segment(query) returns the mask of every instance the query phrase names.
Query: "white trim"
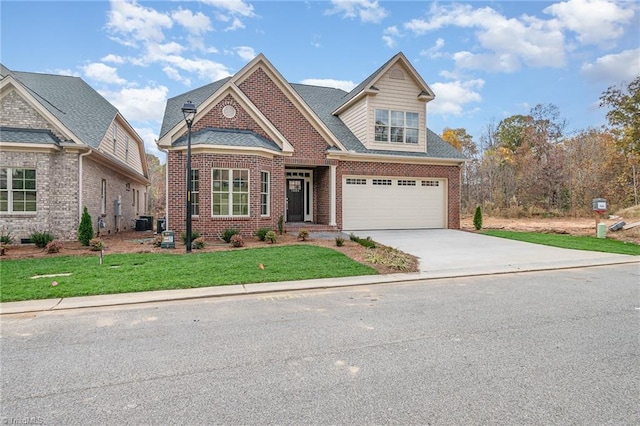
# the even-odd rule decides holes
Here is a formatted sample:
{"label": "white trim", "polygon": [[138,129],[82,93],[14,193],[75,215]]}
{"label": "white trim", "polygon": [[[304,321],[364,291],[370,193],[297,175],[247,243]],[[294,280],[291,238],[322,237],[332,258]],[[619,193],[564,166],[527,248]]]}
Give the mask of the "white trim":
{"label": "white trim", "polygon": [[[212,167],[210,170],[210,189],[211,193],[210,202],[210,215],[213,219],[222,218],[249,218],[251,215],[251,170],[247,168],[236,168]],[[229,191],[226,193],[229,194],[228,203],[228,215],[214,215],[213,210],[214,197],[213,196],[214,192],[213,183],[213,170],[225,170],[229,172],[228,175]],[[235,171],[247,171],[247,185],[248,189],[246,193],[247,195],[247,215],[236,215],[232,214],[233,210],[233,176]],[[239,192],[239,194],[245,194],[245,192]],[[221,191],[217,191],[217,193],[224,193]]]}
{"label": "white trim", "polygon": [[471,160],[467,159],[447,158],[421,157],[401,155],[374,154],[350,152],[332,152],[327,152],[327,159],[337,159],[343,161],[376,162],[412,164],[448,165],[459,165]]}
{"label": "white trim", "polygon": [[336,189],[337,182],[336,177],[336,173],[337,165],[330,165],[330,219],[329,226],[336,226],[337,222],[336,221],[337,201],[336,203],[337,193],[337,187]]}
{"label": "white trim", "polygon": [[[313,169],[285,169],[285,185],[284,189],[285,205],[285,223],[288,219],[287,180],[292,179],[303,179],[303,221],[308,222],[313,222]],[[310,206],[309,212],[307,212],[306,205]],[[292,175],[295,173],[302,174],[300,175]]]}

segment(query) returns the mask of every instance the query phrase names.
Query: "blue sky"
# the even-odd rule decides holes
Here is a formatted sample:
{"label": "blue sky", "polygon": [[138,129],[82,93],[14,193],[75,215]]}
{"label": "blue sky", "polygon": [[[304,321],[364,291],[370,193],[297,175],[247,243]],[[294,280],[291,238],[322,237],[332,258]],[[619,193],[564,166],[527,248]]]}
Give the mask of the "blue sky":
{"label": "blue sky", "polygon": [[600,94],[611,85],[626,85],[640,73],[640,3],[633,1],[575,0],[557,1],[430,2],[414,1],[256,1],[232,0],[172,1],[0,1],[0,61],[11,70],[80,76],[116,106],[144,139],[147,151],[165,159],[155,147],[167,98],[234,74],[259,53],[263,53],[289,82],[339,87],[349,91],[400,50],[404,53],[437,96],[428,106],[428,127],[440,134],[445,127],[464,128],[477,140],[488,126],[514,114],[525,114],[538,103],[557,105],[568,124],[567,133],[604,125],[606,111],[598,107]]}

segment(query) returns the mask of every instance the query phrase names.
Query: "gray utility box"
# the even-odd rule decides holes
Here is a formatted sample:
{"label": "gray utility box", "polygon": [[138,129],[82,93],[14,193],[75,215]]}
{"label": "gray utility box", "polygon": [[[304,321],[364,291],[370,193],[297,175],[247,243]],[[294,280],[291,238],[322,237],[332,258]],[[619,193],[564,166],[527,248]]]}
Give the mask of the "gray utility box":
{"label": "gray utility box", "polygon": [[162,237],[161,248],[175,248],[174,231],[163,231],[162,233]]}
{"label": "gray utility box", "polygon": [[607,204],[605,199],[603,198],[596,198],[592,200],[592,208],[594,212],[601,213],[607,211]]}

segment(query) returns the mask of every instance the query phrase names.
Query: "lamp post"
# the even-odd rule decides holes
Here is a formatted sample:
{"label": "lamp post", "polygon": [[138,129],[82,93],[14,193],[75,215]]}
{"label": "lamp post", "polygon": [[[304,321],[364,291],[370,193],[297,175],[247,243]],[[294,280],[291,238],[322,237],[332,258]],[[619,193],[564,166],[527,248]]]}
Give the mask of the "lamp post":
{"label": "lamp post", "polygon": [[187,101],[181,108],[188,128],[187,153],[186,176],[186,252],[190,253],[192,249],[192,201],[191,196],[192,188],[191,165],[191,129],[197,110],[195,106],[191,101]]}

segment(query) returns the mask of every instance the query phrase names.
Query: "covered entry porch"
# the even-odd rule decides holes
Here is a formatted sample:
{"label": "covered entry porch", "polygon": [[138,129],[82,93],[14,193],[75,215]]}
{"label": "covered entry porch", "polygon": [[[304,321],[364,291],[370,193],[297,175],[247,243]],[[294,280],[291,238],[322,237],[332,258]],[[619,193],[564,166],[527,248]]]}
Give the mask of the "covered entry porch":
{"label": "covered entry porch", "polygon": [[285,204],[285,212],[284,219],[287,229],[294,229],[312,225],[321,226],[329,230],[337,230],[336,215],[336,166],[329,165],[325,166],[298,166],[285,168],[285,186],[284,190]]}

